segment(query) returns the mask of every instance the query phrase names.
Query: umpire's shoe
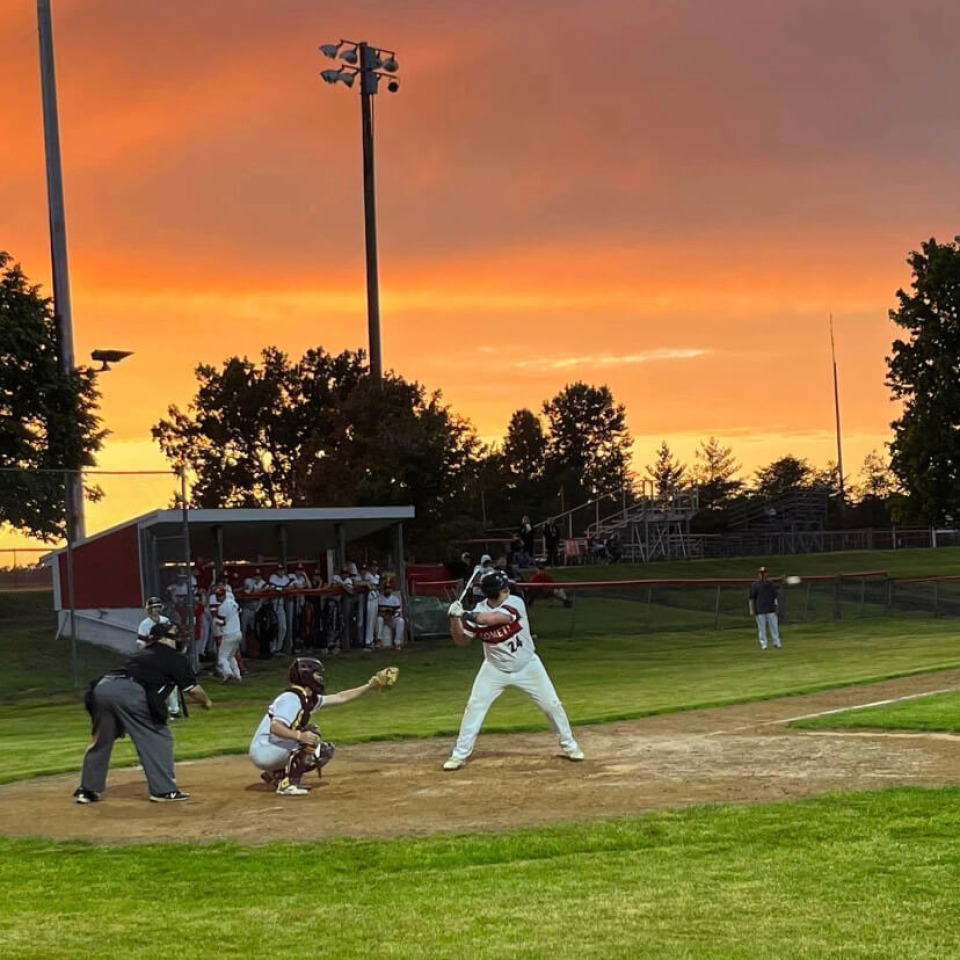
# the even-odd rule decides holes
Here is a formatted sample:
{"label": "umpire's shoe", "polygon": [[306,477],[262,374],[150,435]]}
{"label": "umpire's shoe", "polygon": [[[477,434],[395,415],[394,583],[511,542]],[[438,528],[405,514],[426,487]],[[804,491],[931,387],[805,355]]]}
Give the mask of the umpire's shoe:
{"label": "umpire's shoe", "polygon": [[88,790],[81,786],[73,793],[73,797],[78,804],[90,804],[101,800],[100,795],[93,791]]}

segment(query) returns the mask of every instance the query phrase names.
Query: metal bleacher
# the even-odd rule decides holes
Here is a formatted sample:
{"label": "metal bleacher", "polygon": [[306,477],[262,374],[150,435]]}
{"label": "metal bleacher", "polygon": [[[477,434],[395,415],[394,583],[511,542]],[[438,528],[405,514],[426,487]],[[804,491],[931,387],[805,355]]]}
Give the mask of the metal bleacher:
{"label": "metal bleacher", "polygon": [[655,494],[651,486],[645,486],[643,494],[627,507],[587,527],[588,535],[607,544],[608,551],[618,550],[620,559],[630,562],[643,562],[666,559],[691,559],[700,556],[701,540],[690,534],[690,521],[699,511],[698,488],[675,488]]}

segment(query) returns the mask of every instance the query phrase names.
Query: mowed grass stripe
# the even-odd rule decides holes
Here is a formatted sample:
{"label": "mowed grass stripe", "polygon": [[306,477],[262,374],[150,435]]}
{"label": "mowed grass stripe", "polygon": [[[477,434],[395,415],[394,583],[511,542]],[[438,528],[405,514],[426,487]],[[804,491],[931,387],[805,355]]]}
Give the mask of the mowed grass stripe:
{"label": "mowed grass stripe", "polygon": [[[760,652],[749,627],[740,635],[712,632],[607,637],[542,643],[541,652],[574,725],[595,724],[673,711],[766,699],[960,666],[960,650],[952,622],[883,620],[803,625],[784,631],[785,650]],[[438,641],[421,645],[403,654],[399,686],[385,694],[370,694],[356,702],[317,714],[324,736],[339,744],[398,738],[422,738],[454,735],[482,654],[476,647],[463,649]],[[0,708],[0,783],[79,769],[89,732],[89,721],[76,693],[68,700],[31,701]],[[244,752],[268,704],[287,683],[284,664],[255,664],[253,677],[237,688],[210,684],[215,709],[174,724],[178,760]],[[493,707],[484,728],[486,732],[512,732],[548,729],[541,713],[525,696],[510,690]],[[355,686],[388,660],[355,657],[329,661],[328,684],[331,691]],[[128,742],[118,744],[116,763],[133,763],[136,759]]]}
{"label": "mowed grass stripe", "polygon": [[470,958],[801,958],[869,957],[873,960],[960,957],[960,930],[953,901],[960,862],[960,791],[903,789],[752,808],[706,807],[631,819],[502,834],[368,841],[351,840],[244,847],[231,844],[116,847],[37,841],[0,841],[0,880],[6,893],[0,928],[0,954],[25,958],[154,958],[219,956]]}

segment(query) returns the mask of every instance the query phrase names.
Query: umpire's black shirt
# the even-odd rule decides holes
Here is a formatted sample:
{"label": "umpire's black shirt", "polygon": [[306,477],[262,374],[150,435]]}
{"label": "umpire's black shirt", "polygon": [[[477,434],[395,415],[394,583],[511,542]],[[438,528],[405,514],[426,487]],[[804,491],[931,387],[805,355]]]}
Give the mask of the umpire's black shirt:
{"label": "umpire's black shirt", "polygon": [[775,585],[766,579],[759,579],[751,585],[749,596],[754,601],[756,614],[768,614],[777,612],[777,589]]}
{"label": "umpire's black shirt", "polygon": [[176,650],[161,642],[154,642],[149,644],[131,658],[118,673],[136,681],[149,690],[163,697],[169,695],[175,686],[185,692],[197,685],[198,681],[186,658]]}

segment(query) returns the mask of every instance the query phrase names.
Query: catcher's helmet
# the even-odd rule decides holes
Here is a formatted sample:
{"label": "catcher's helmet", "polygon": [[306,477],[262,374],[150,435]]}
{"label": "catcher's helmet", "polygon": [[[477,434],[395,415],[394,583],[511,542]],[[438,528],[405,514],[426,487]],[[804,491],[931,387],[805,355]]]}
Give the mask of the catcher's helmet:
{"label": "catcher's helmet", "polygon": [[480,589],[484,596],[491,599],[497,597],[505,589],[509,589],[509,578],[502,570],[495,570],[484,575],[480,582]]}
{"label": "catcher's helmet", "polygon": [[320,660],[312,658],[296,658],[291,665],[289,672],[289,679],[292,685],[309,688],[318,694],[322,694],[324,690],[324,665]]}

